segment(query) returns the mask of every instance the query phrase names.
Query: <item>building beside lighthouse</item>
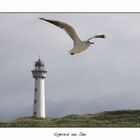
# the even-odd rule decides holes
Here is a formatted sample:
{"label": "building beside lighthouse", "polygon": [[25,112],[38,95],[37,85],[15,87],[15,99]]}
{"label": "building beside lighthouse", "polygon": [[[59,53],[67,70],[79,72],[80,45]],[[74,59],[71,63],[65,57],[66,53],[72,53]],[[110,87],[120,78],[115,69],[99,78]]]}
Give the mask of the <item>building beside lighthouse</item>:
{"label": "building beside lighthouse", "polygon": [[46,118],[45,117],[45,80],[47,72],[46,68],[45,70],[45,66],[44,64],[40,59],[39,57],[38,61],[36,61],[34,65],[34,69],[32,71],[33,78],[35,79],[34,95],[33,110],[33,116],[38,117]]}

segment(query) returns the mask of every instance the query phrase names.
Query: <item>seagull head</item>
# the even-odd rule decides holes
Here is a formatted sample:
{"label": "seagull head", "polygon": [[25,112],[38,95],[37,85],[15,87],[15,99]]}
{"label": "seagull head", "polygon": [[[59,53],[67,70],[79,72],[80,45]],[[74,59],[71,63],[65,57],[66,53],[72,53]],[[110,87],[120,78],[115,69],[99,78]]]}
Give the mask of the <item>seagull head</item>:
{"label": "seagull head", "polygon": [[92,42],[89,40],[87,40],[86,43],[90,45],[93,44],[95,43],[93,42]]}

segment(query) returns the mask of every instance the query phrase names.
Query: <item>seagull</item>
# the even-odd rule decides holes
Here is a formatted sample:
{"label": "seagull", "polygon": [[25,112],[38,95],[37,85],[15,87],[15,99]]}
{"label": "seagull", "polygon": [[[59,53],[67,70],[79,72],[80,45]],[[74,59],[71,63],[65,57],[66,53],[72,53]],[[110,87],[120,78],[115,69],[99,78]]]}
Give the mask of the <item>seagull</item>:
{"label": "seagull", "polygon": [[81,41],[74,28],[70,25],[64,22],[52,19],[38,18],[41,20],[46,21],[57,26],[58,27],[64,30],[70,37],[73,41],[74,44],[72,49],[68,52],[70,55],[74,55],[78,53],[80,53],[88,48],[90,48],[88,47],[92,44],[94,44],[94,42],[89,41],[94,38],[104,38],[102,39],[106,38],[106,35],[102,34],[98,34],[94,36],[91,37],[85,41]]}

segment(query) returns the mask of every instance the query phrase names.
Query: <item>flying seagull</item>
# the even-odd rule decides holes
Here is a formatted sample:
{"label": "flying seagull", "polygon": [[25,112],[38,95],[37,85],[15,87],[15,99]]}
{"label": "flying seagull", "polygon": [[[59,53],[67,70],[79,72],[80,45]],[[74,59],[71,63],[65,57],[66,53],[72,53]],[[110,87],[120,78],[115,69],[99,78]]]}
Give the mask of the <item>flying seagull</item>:
{"label": "flying seagull", "polygon": [[73,48],[68,52],[72,55],[73,55],[77,53],[79,53],[85,50],[92,44],[94,44],[94,42],[89,41],[94,38],[105,38],[107,37],[103,34],[98,34],[92,37],[85,41],[81,41],[74,28],[70,25],[64,22],[56,20],[50,19],[40,18],[41,20],[46,21],[57,26],[58,27],[66,31],[66,33],[70,36],[74,43],[74,44]]}

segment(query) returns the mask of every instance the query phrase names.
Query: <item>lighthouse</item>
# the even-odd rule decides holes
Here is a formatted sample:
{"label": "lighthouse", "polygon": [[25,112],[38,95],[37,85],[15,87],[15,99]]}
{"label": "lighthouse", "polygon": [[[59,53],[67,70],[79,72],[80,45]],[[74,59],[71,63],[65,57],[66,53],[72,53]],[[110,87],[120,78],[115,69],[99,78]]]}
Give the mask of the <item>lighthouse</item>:
{"label": "lighthouse", "polygon": [[46,68],[45,70],[45,66],[44,64],[40,59],[39,57],[38,61],[36,61],[34,65],[34,69],[32,71],[33,78],[35,79],[34,97],[33,108],[33,116],[38,117],[45,118],[45,80],[47,72]]}

